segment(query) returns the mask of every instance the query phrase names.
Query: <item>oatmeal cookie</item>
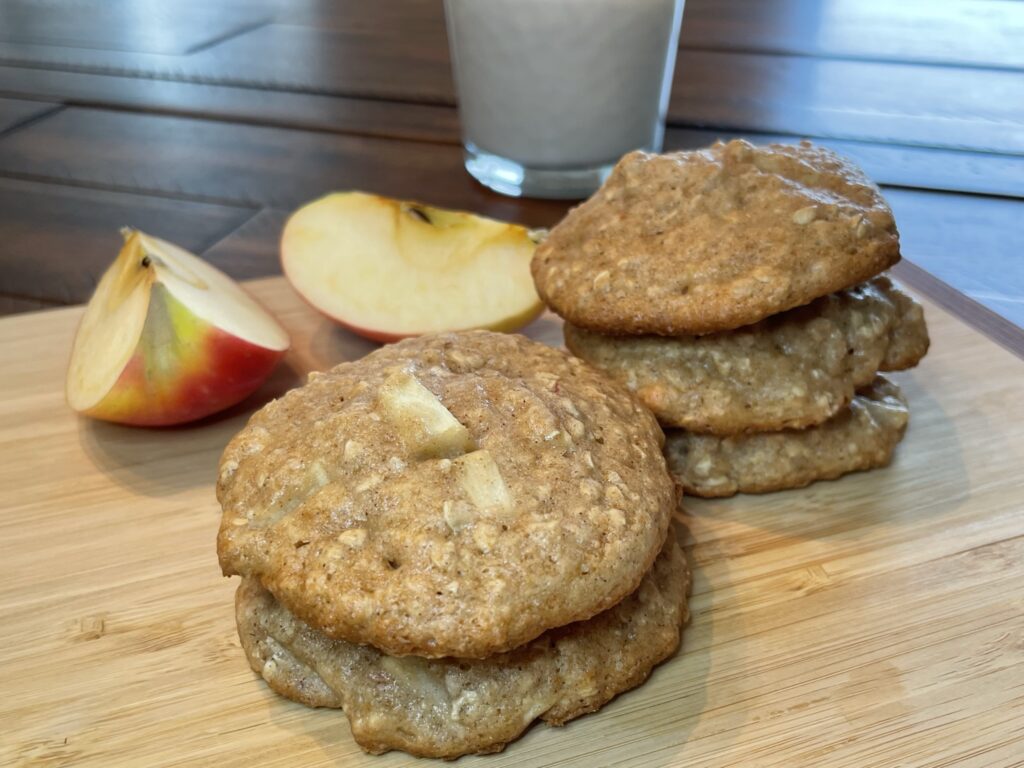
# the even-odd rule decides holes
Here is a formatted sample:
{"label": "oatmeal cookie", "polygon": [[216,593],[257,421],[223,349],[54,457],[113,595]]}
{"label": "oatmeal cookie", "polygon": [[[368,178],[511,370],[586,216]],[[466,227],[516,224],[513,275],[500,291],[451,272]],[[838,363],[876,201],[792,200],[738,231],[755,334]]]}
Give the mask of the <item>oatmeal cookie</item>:
{"label": "oatmeal cookie", "polygon": [[643,683],[655,664],[675,652],[686,617],[687,567],[673,535],[636,591],[617,605],[588,620],[553,630],[512,651],[482,660],[435,659],[386,656],[374,648],[331,639],[300,621],[253,578],[244,578],[235,600],[240,639],[253,669],[278,693],[309,706],[343,708],[355,739],[367,752],[380,753],[396,748],[421,756],[453,758],[462,754],[499,751],[538,718],[556,725],[597,709],[619,693]]}
{"label": "oatmeal cookie", "polygon": [[653,416],[627,391],[580,360],[523,337],[479,331],[421,337],[385,347],[356,362],[344,363],[261,409],[224,450],[217,491],[223,512],[217,548],[223,572],[255,578],[298,618],[330,637],[374,646],[391,655],[483,657],[517,647],[549,629],[595,616],[635,590],[663,543],[677,499],[662,453],[663,436]]}
{"label": "oatmeal cookie", "polygon": [[869,385],[878,371],[901,370],[914,366],[927,350],[929,341],[922,307],[885,277],[878,277],[863,284],[816,300],[812,304],[782,313],[745,328],[702,336],[671,337],[653,336],[603,336],[566,324],[564,333],[567,348],[633,390],[664,424],[694,432],[722,435],[809,427],[833,416],[849,403],[857,387]]}
{"label": "oatmeal cookie", "polygon": [[900,259],[898,234],[891,211],[878,189],[855,165],[830,151],[810,144],[754,146],[740,139],[701,150],[658,155],[634,151],[621,159],[601,189],[558,224],[535,252],[531,268],[540,295],[552,309],[575,326],[606,334],[694,335],[728,330],[747,325],[864,281],[893,265]]}
{"label": "oatmeal cookie", "polygon": [[848,407],[821,425],[804,429],[721,437],[671,430],[667,435],[666,449],[670,470],[688,493],[704,497],[725,497],[739,493],[760,493],[803,487],[818,480],[833,479],[844,474],[888,465],[896,446],[903,437],[909,417],[906,401],[895,384],[879,375],[871,386],[859,392]]}

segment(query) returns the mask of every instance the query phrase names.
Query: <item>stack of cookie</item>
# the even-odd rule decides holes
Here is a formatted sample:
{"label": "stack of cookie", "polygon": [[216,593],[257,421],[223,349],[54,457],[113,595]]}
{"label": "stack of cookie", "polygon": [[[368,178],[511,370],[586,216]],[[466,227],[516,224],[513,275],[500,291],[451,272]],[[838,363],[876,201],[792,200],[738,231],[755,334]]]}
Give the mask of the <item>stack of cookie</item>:
{"label": "stack of cookie", "polygon": [[538,718],[557,725],[598,708],[618,693],[643,682],[653,666],[676,650],[686,613],[687,569],[669,524],[677,499],[662,453],[662,434],[650,413],[622,388],[578,359],[518,336],[472,332],[407,340],[320,375],[258,412],[228,446],[221,460],[218,496],[224,510],[217,551],[225,574],[243,576],[235,603],[239,635],[251,665],[276,692],[309,706],[343,707],[359,745],[373,753],[399,748],[418,755],[446,757],[499,750]]}
{"label": "stack of cookie", "polygon": [[808,143],[754,147],[743,140],[665,156],[636,152],[623,158],[600,191],[564,219],[537,249],[532,266],[539,295],[566,320],[565,339],[570,350],[633,390],[668,429],[666,451],[672,472],[688,493],[709,497],[801,487],[817,480],[887,464],[908,420],[907,407],[897,387],[877,372],[912,368],[928,350],[928,338],[922,308],[881,273],[901,258],[893,215],[875,185],[852,163]]}

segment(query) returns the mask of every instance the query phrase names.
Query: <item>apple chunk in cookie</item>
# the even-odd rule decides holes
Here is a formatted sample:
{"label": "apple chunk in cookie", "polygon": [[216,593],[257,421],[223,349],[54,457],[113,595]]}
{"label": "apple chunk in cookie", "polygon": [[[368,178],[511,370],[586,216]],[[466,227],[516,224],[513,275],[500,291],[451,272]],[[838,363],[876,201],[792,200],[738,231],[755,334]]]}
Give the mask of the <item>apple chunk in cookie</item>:
{"label": "apple chunk in cookie", "polygon": [[452,463],[457,469],[461,485],[473,506],[480,510],[496,510],[500,512],[507,512],[513,508],[513,502],[499,469],[490,452],[486,450],[478,450],[461,457]]}
{"label": "apple chunk in cookie", "polygon": [[419,458],[449,458],[461,455],[474,448],[474,442],[468,431],[428,388],[410,373],[403,371],[389,375],[378,391],[378,401],[381,412],[396,430],[409,450]]}
{"label": "apple chunk in cookie", "polygon": [[483,548],[487,548],[486,540],[493,535],[493,531],[482,523],[499,521],[515,513],[515,505],[507,485],[491,453],[486,450],[478,450],[460,457],[452,462],[452,471],[457,480],[458,497],[444,500],[442,507],[444,521],[453,532],[459,532],[470,526],[476,526],[474,532],[474,543]]}

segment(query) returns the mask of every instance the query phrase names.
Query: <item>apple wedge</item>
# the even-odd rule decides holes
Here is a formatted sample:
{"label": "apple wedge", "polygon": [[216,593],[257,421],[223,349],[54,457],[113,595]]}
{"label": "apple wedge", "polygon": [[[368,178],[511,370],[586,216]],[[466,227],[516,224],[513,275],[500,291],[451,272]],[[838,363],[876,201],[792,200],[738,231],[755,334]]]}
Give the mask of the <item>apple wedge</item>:
{"label": "apple wedge", "polygon": [[474,449],[475,445],[469,432],[430,390],[410,373],[403,371],[389,375],[377,390],[378,406],[408,449],[419,459],[446,458],[455,457]]}
{"label": "apple wedge", "polygon": [[383,343],[431,332],[477,328],[513,332],[537,317],[543,308],[529,272],[537,237],[524,227],[463,212],[451,211],[359,192],[333,193],[297,210],[286,223],[281,244],[282,268],[292,287],[314,307],[359,334]]}
{"label": "apple wedge", "polygon": [[266,378],[289,347],[288,335],[275,320],[231,279],[196,256],[176,246],[137,231],[125,229],[125,246],[102,278],[87,307],[74,342],[66,385],[67,402],[74,410],[97,419],[142,426],[165,426],[195,420],[229,407],[252,393]]}

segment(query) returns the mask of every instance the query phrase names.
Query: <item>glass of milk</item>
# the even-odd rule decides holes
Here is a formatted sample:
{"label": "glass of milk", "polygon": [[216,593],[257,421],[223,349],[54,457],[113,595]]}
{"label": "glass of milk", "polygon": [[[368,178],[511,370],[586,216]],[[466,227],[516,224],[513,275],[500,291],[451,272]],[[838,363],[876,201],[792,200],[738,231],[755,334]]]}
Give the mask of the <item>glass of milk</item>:
{"label": "glass of milk", "polygon": [[554,198],[579,198],[589,196],[601,183],[620,156],[633,149],[661,150],[684,0],[445,0],[447,29],[462,126],[466,168],[479,182],[506,195]]}

